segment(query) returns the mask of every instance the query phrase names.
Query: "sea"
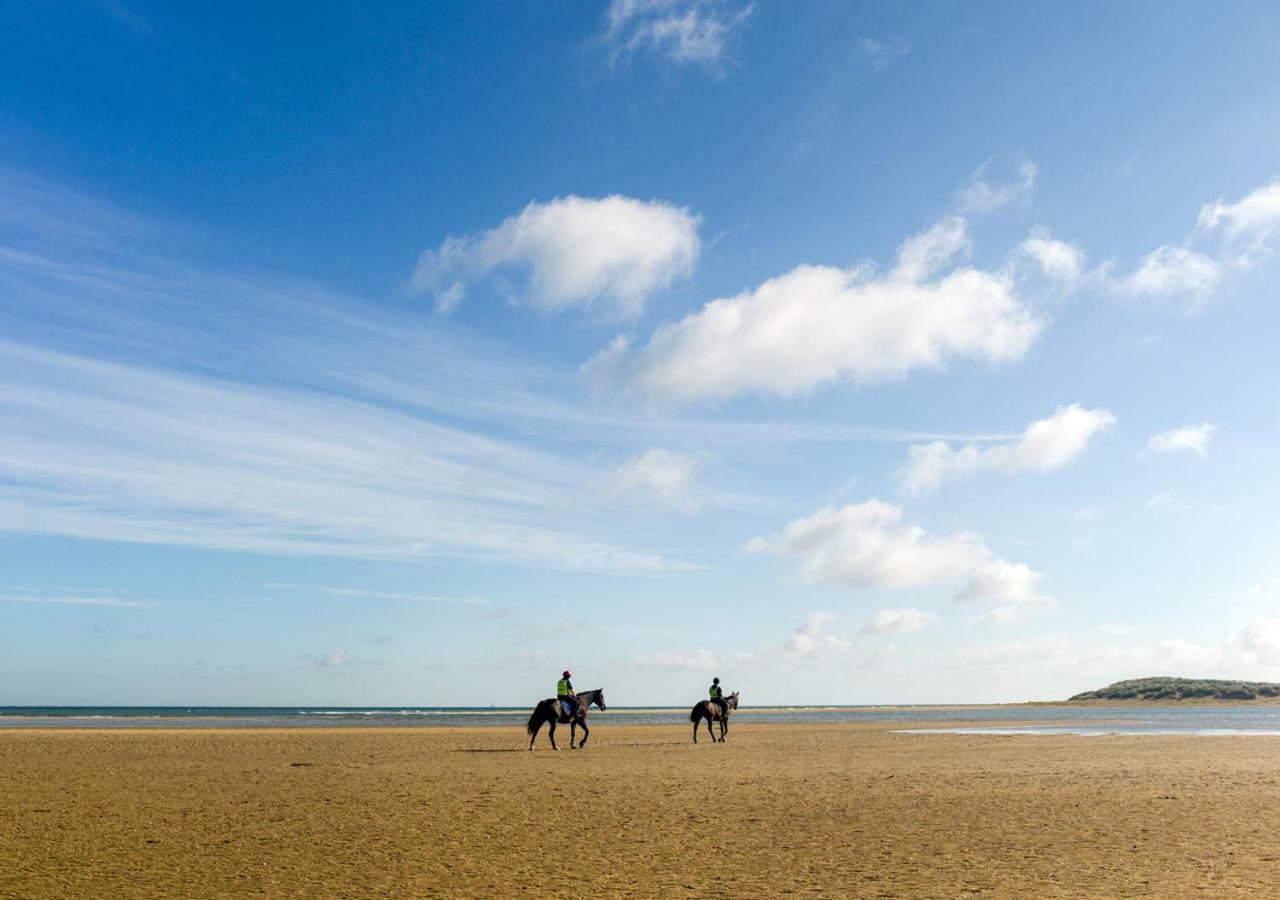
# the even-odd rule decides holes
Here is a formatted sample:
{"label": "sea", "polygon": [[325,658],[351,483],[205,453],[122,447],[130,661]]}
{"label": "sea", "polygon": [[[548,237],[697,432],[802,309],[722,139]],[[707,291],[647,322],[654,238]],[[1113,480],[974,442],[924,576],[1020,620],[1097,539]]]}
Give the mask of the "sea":
{"label": "sea", "polygon": [[[1280,735],[1280,706],[1202,705],[1179,707],[1004,705],[1000,706],[846,706],[742,707],[735,712],[735,722],[744,727],[754,723],[885,723],[902,726],[896,730],[920,734],[985,734],[994,736],[1072,734],[1087,736],[1126,735]],[[425,728],[471,726],[523,729],[532,709],[493,707],[176,707],[101,706],[97,707],[0,706],[0,727],[119,728],[421,727]],[[592,709],[590,723],[689,726],[687,709],[647,707],[615,707],[603,712]]]}

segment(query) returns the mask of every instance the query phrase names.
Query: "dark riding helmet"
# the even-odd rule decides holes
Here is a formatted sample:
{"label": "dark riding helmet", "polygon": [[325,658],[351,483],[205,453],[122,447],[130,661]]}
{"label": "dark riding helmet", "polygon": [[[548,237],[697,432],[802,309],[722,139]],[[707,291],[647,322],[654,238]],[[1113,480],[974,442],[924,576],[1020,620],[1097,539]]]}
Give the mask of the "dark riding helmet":
{"label": "dark riding helmet", "polygon": [[714,677],[713,680],[713,684],[719,684],[720,680],[718,677]]}
{"label": "dark riding helmet", "polygon": [[563,677],[568,678],[572,677],[572,673],[571,671],[566,669],[563,673]]}

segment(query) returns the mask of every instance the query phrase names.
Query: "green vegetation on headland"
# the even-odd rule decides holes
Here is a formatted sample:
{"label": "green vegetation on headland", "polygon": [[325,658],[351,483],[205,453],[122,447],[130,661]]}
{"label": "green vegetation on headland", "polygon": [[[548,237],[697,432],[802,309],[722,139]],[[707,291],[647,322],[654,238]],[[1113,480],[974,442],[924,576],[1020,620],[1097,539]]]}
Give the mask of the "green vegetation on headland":
{"label": "green vegetation on headland", "polygon": [[1209,679],[1192,679],[1168,677],[1151,677],[1120,681],[1102,689],[1081,693],[1071,697],[1069,701],[1112,700],[1142,700],[1146,701],[1189,700],[1253,700],[1263,698],[1280,698],[1280,684],[1272,683]]}

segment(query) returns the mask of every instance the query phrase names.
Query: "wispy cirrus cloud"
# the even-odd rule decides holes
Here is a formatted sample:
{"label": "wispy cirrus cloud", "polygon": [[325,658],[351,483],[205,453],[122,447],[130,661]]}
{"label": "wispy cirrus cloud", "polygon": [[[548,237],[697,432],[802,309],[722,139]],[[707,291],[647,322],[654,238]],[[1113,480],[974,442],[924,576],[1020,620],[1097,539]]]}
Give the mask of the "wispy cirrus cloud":
{"label": "wispy cirrus cloud", "polygon": [[650,54],[664,64],[673,67],[697,66],[714,77],[723,77],[728,62],[739,41],[743,29],[755,10],[753,3],[736,0],[611,0],[607,9],[603,41],[608,46],[611,63],[623,62],[640,53]]}
{"label": "wispy cirrus cloud", "polygon": [[1033,192],[1039,169],[1034,162],[1019,154],[1008,154],[990,157],[971,173],[969,180],[958,192],[958,202],[962,212],[980,215],[990,213],[1002,207],[1028,200]]}
{"label": "wispy cirrus cloud", "polygon": [[118,597],[97,595],[82,595],[16,594],[6,595],[0,590],[0,600],[7,602],[28,604],[126,608],[142,609],[163,607],[167,604]]}
{"label": "wispy cirrus cloud", "polygon": [[711,671],[717,666],[717,657],[711,650],[704,648],[687,651],[661,651],[637,656],[631,660],[631,664],[637,667],[670,670]]}
{"label": "wispy cirrus cloud", "polygon": [[579,492],[574,463],[516,445],[340,397],[216,381],[5,343],[0,349],[0,466],[9,485],[0,493],[0,525],[11,530],[291,554],[320,554],[378,558],[448,555],[504,558],[565,568],[662,570],[667,565],[657,556],[626,551],[591,537],[541,524],[539,510],[553,498]]}
{"label": "wispy cirrus cloud", "polygon": [[609,482],[610,490],[618,495],[629,494],[653,498],[666,503],[685,506],[693,504],[695,498],[691,497],[700,463],[696,457],[659,447],[650,449],[618,466]]}
{"label": "wispy cirrus cloud", "polygon": [[858,633],[862,635],[902,635],[913,634],[936,626],[940,620],[937,615],[912,608],[879,610],[861,626]]}
{"label": "wispy cirrus cloud", "polygon": [[873,68],[878,71],[886,68],[909,53],[911,48],[909,42],[901,38],[880,38],[865,36],[856,41],[855,47],[857,54]]}
{"label": "wispy cirrus cloud", "polygon": [[[16,178],[24,204],[0,203],[0,330],[0,530],[294,555],[326,554],[376,559],[451,556],[583,570],[662,571],[681,564],[599,537],[607,513],[587,492],[603,475],[583,459],[586,447],[565,448],[565,431],[590,434],[592,420],[554,397],[549,376],[500,357],[478,339],[426,327],[399,313],[379,311],[298,282],[207,272],[135,249],[166,244],[135,239],[153,228],[70,192]],[[559,431],[554,448],[537,440],[539,430]]]}

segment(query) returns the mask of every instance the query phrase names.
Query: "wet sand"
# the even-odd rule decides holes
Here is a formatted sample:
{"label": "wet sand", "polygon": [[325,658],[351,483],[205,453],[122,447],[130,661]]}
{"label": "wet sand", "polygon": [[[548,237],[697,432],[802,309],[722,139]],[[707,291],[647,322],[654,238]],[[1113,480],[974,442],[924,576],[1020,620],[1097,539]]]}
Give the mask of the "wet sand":
{"label": "wet sand", "polygon": [[395,729],[0,731],[0,897],[263,896],[856,896],[860,897],[1273,896],[1280,883],[1280,737],[912,736],[883,725],[768,725],[742,719],[725,745],[690,744],[688,727],[596,726],[589,749],[529,752],[521,732],[495,728]]}

